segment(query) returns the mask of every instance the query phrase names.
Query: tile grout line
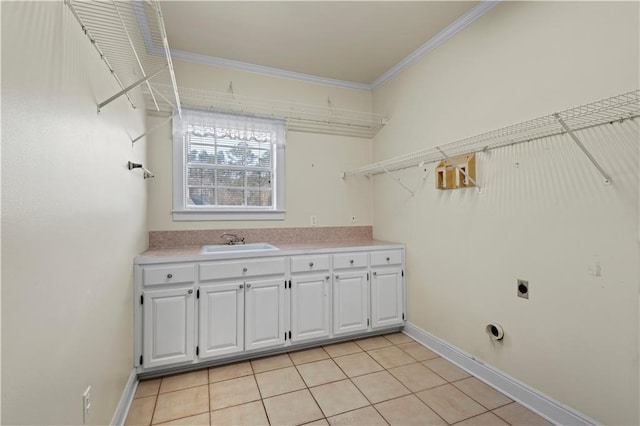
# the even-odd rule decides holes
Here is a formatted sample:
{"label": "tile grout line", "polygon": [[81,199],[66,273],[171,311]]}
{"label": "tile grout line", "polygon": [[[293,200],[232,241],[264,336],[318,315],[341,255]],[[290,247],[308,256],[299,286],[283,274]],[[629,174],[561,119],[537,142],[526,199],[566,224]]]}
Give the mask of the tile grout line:
{"label": "tile grout line", "polygon": [[496,409],[503,407],[512,403],[515,402],[501,393],[492,389],[490,389],[502,395],[510,401],[504,404],[491,408],[488,407],[478,400],[466,392],[462,389],[458,388],[455,384],[464,380],[466,380],[470,378],[476,378],[473,376],[465,378],[461,379],[460,379],[449,383],[461,392],[483,407],[488,411],[490,412]]}
{"label": "tile grout line", "polygon": [[[308,385],[304,379],[304,378],[298,369],[298,367],[294,362],[294,366],[296,369],[306,387],[307,392],[310,394],[314,402],[320,411],[323,417],[322,417],[328,424],[328,419],[325,412],[322,409],[322,408],[316,399],[314,394],[311,392],[311,388]],[[316,421],[322,420],[323,419],[318,419],[306,423],[310,423]],[[328,358],[331,359],[333,358]]]}
{"label": "tile grout line", "polygon": [[[324,420],[328,422],[328,418],[313,394],[310,389],[317,387],[346,380],[353,385],[369,404],[365,407],[361,407],[335,414],[333,417],[362,409],[371,406],[383,418],[386,423],[388,422],[376,407],[374,403],[363,393],[353,380],[355,378],[377,373],[384,371],[396,380],[410,393],[408,394],[380,401],[375,404],[379,404],[391,401],[411,395],[416,397],[419,401],[431,410],[440,418],[445,421],[430,405],[417,396],[417,393],[449,385],[476,403],[486,411],[459,421],[457,423],[489,413],[491,413],[507,423],[511,424],[493,411],[515,403],[514,400],[490,409],[463,390],[458,387],[454,384],[473,377],[472,375],[450,381],[423,363],[442,357],[438,356],[421,361],[419,359],[403,349],[400,345],[407,345],[415,342],[420,343],[412,339],[408,342],[395,343],[381,335],[386,341],[390,343],[389,346],[372,347],[367,350],[354,340],[335,344],[354,343],[360,351],[332,356],[325,348],[325,346],[318,346],[329,357],[305,362],[295,363],[291,357],[289,352],[285,352],[291,365],[284,366],[263,371],[256,373],[253,367],[251,360],[247,361],[252,372],[251,374],[217,381],[218,382],[211,382],[210,369],[216,367],[207,367],[207,383],[208,407],[209,425],[212,421],[211,392],[211,384],[220,383],[248,376],[252,376],[255,384],[258,389],[259,397],[268,422],[271,423],[264,401],[265,399],[258,384],[256,374],[264,373],[279,370],[293,366],[296,372],[301,378],[306,390],[310,393],[316,405],[317,405],[324,417],[320,419],[314,420],[312,422]],[[396,347],[409,357],[415,361],[408,364],[399,365],[391,368],[397,368],[409,365],[419,364],[431,372],[437,377],[442,379],[445,383],[415,392],[410,389],[401,381],[391,373],[390,369],[380,364],[369,352],[379,349],[391,348],[389,347]],[[345,377],[316,385],[310,387],[298,367],[327,360],[331,360],[332,362]],[[350,377],[342,367],[336,361],[336,359],[360,353],[366,354],[369,357],[382,368],[382,370],[364,373]],[[169,375],[160,378],[160,382],[157,393],[153,395],[155,397],[151,420],[152,423],[158,407],[158,401],[160,396],[198,387],[203,385],[194,385],[183,388],[173,390],[168,392],[160,393],[164,379],[174,375]],[[275,397],[285,395],[291,393],[298,392],[303,389],[301,389],[270,396]],[[171,421],[185,418],[205,413],[198,413],[169,420]],[[239,404],[231,405],[223,408],[235,407],[256,401],[250,401]],[[316,348],[308,348],[300,351],[310,350]],[[502,393],[496,390],[497,393],[504,396]]]}
{"label": "tile grout line", "polygon": [[[414,392],[412,390],[407,388],[411,393],[409,394],[415,397],[421,403],[423,404],[430,410],[439,418],[446,424],[449,425],[449,423],[435,410],[419,397],[415,394],[418,392]],[[409,354],[403,350],[396,343],[392,344],[399,349],[404,353],[416,361],[417,364],[421,364],[426,368],[428,368],[414,357]],[[401,396],[382,402],[387,402],[395,399],[399,399],[410,395],[404,395],[405,396]],[[384,370],[393,377],[395,378],[391,372],[389,372],[387,368],[383,366]],[[414,363],[409,363],[411,364],[406,364],[397,366],[391,368],[395,368],[413,364]],[[441,377],[446,382],[445,384],[450,383],[445,378]],[[437,373],[433,373],[440,377]],[[428,389],[423,389],[425,390],[418,391],[420,392]],[[410,342],[404,342],[407,343],[412,343]],[[442,384],[438,386],[443,386]],[[428,388],[429,389],[433,388]]]}
{"label": "tile grout line", "polygon": [[209,424],[210,426],[212,422],[211,409],[211,384],[210,380],[211,380],[210,374],[211,376],[210,370],[211,369],[207,368],[207,388],[208,394],[207,392],[208,398],[208,412]]}
{"label": "tile grout line", "polygon": [[158,401],[160,393],[159,393],[162,383],[162,378],[158,387],[158,393],[155,394],[155,400],[153,409],[150,421],[149,422],[150,425],[153,424],[153,420],[155,415],[155,412],[157,408]]}

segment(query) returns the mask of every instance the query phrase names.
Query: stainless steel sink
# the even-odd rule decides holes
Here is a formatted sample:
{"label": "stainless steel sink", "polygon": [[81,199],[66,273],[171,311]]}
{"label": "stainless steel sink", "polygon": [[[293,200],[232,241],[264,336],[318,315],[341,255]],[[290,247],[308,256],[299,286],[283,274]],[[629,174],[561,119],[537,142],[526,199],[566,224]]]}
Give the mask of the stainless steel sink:
{"label": "stainless steel sink", "polygon": [[226,245],[213,245],[203,246],[201,253],[206,254],[231,253],[244,252],[255,252],[264,251],[279,250],[278,248],[270,244],[266,243],[247,243],[249,244]]}

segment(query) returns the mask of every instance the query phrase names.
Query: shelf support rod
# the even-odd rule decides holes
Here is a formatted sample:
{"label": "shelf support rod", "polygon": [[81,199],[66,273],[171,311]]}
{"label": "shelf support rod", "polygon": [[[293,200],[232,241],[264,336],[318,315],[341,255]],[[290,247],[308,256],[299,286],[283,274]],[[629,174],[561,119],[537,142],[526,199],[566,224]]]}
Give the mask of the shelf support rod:
{"label": "shelf support rod", "polygon": [[397,183],[408,192],[410,193],[412,197],[414,196],[414,192],[405,185],[398,179],[392,175],[390,171],[386,168],[383,167],[384,172],[387,174]]}
{"label": "shelf support rod", "polygon": [[444,159],[448,161],[452,165],[470,181],[474,184],[478,191],[479,192],[481,192],[481,188],[477,183],[464,169],[460,168],[458,164],[450,157],[443,151],[439,148],[441,147],[436,147],[437,150],[443,155]]}
{"label": "shelf support rod", "polygon": [[563,120],[558,113],[554,113],[553,115],[563,128],[597,169],[604,179],[604,184],[610,184],[611,180],[609,176],[600,165],[574,133]]}
{"label": "shelf support rod", "polygon": [[[123,18],[117,5],[116,0],[112,0],[113,7],[117,14],[120,21],[120,23],[125,34],[132,52],[140,69],[144,78],[146,74],[134,44],[132,40]],[[161,110],[160,109],[157,102],[155,97],[151,89],[149,81],[146,81],[146,84],[150,92],[150,95],[152,99],[157,111]]]}
{"label": "shelf support rod", "polygon": [[167,123],[174,117],[170,116],[164,120],[160,123],[150,129],[149,129],[139,136],[133,139],[132,140],[132,144],[135,144],[136,142],[144,137],[149,134],[162,127]]}
{"label": "shelf support rod", "polygon": [[114,100],[123,95],[129,92],[147,81],[152,78],[156,76],[168,68],[168,65],[150,75],[148,75],[129,86],[112,96],[108,99],[98,104],[98,112],[100,112],[102,108]]}
{"label": "shelf support rod", "polygon": [[[80,24],[83,31],[88,38],[95,49],[98,53],[101,59],[105,64],[116,81],[118,85],[122,88],[124,88],[124,85],[107,59],[91,33],[82,20],[70,0],[66,0],[63,2],[67,5],[78,22]],[[135,105],[127,93],[127,98],[132,107],[135,108]]]}

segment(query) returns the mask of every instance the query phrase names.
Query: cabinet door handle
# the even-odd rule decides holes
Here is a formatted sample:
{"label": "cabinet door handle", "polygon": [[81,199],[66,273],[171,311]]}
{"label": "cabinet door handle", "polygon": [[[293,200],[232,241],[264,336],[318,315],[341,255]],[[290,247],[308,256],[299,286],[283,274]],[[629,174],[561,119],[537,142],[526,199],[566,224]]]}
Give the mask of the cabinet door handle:
{"label": "cabinet door handle", "polygon": [[247,283],[246,286],[247,288],[251,288],[251,284],[249,283]]}
{"label": "cabinet door handle", "polygon": [[193,293],[193,289],[189,289],[188,292],[188,294],[192,294]]}
{"label": "cabinet door handle", "polygon": [[167,273],[167,278],[170,279],[174,276],[170,273],[168,275]]}
{"label": "cabinet door handle", "polygon": [[328,275],[324,278],[327,280],[331,279],[330,278],[330,276]]}
{"label": "cabinet door handle", "polygon": [[314,265],[313,261],[312,263],[311,261],[309,264],[309,267],[313,267]]}
{"label": "cabinet door handle", "polygon": [[377,272],[375,270],[373,273],[374,276],[377,276]]}
{"label": "cabinet door handle", "polygon": [[248,269],[245,267],[244,267],[242,271],[244,272],[242,273],[246,273]]}
{"label": "cabinet door handle", "polygon": [[244,287],[244,284],[240,284],[239,287],[241,289],[245,288]]}
{"label": "cabinet door handle", "polygon": [[339,279],[339,275],[335,275],[335,278],[338,279]]}
{"label": "cabinet door handle", "polygon": [[351,266],[352,265],[354,264],[354,260],[352,258],[350,261]]}
{"label": "cabinet door handle", "polygon": [[390,257],[386,257],[386,261],[389,262],[390,261]]}

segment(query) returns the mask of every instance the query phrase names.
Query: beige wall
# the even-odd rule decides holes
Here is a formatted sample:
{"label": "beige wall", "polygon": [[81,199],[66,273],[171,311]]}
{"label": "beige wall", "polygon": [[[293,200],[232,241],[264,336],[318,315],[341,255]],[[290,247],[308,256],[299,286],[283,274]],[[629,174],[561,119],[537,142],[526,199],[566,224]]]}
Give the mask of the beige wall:
{"label": "beige wall", "polygon": [[68,8],[59,2],[2,2],[2,417],[2,424],[82,424],[82,392],[91,384],[93,403],[89,424],[109,424],[133,366],[132,283],[132,258],[146,247],[146,183],[139,172],[126,170],[127,160],[145,161],[144,141],[132,148],[129,135],[143,133],[145,125],[144,111],[134,109],[122,98],[96,114],[96,104],[117,92],[118,88]]}
{"label": "beige wall", "polygon": [[[478,182],[484,187],[481,195],[472,189],[443,192],[434,189],[433,163],[427,180],[412,198],[386,175],[374,178],[374,237],[407,243],[409,321],[495,367],[605,424],[638,424],[638,298],[639,284],[638,121],[585,130],[578,134],[614,180],[612,186],[605,186],[596,170],[566,135],[478,154]],[[552,112],[638,88],[639,14],[638,2],[503,2],[468,28],[373,93],[374,112],[390,115],[390,122],[374,139],[374,160],[378,160],[485,132]],[[483,329],[490,320],[501,323],[506,333],[505,341],[493,345]],[[411,188],[422,180],[417,168],[396,174]],[[529,279],[530,300],[516,297],[516,278]],[[599,265],[601,277],[589,274]]]}
{"label": "beige wall", "polygon": [[[150,135],[148,139],[148,155],[149,167],[157,175],[149,185],[148,202],[148,226],[151,231],[197,229],[283,227],[301,227],[310,226],[310,216],[317,215],[317,226],[371,225],[371,185],[365,178],[345,181],[341,179],[340,172],[369,163],[372,157],[371,139],[314,134],[290,131],[287,135],[286,158],[285,200],[286,216],[284,221],[204,221],[174,222],[171,215],[172,205],[172,143],[171,124],[169,123]],[[371,111],[371,96],[369,92],[309,83],[238,71],[184,61],[174,61],[176,76],[179,86],[226,92],[232,81],[234,93],[247,96],[287,100],[307,104],[326,106],[328,97],[336,108]],[[163,119],[150,115],[147,122],[150,128]]]}

